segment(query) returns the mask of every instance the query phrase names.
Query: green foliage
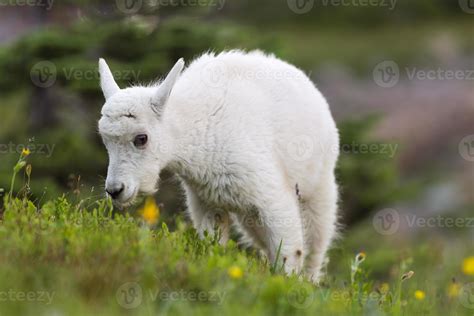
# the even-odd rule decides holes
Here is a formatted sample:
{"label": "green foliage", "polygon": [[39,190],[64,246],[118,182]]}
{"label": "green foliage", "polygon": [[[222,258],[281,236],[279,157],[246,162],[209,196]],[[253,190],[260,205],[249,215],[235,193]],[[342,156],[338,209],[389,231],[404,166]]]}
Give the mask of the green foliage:
{"label": "green foliage", "polygon": [[[44,203],[34,203],[28,198],[31,170],[28,151],[24,151],[15,164],[12,183],[24,169],[26,176],[20,196],[14,196],[12,191],[5,197],[0,220],[0,292],[2,299],[0,315],[47,315],[53,313],[76,315],[95,313],[102,315],[114,315],[127,312],[139,315],[159,314],[236,315],[243,309],[250,315],[273,314],[323,315],[374,314],[409,315],[420,313],[434,315],[456,314],[468,316],[471,312],[460,291],[463,284],[469,285],[469,275],[460,275],[460,263],[470,250],[470,245],[457,242],[457,255],[446,260],[441,256],[434,256],[428,245],[433,246],[433,240],[425,236],[418,246],[407,247],[402,252],[388,239],[384,240],[386,247],[380,247],[380,240],[373,240],[370,224],[352,233],[354,237],[333,250],[330,256],[332,260],[327,276],[318,287],[298,275],[284,276],[281,268],[241,248],[232,240],[222,247],[218,242],[219,236],[200,238],[195,230],[178,219],[175,231],[170,231],[165,223],[149,226],[145,220],[133,214],[115,212],[110,200],[96,199],[92,196],[72,203],[66,196],[57,197]],[[367,249],[365,253],[354,254],[362,245]],[[421,291],[422,299],[416,298],[415,291]],[[382,271],[377,278],[372,270]],[[449,281],[455,276],[460,276],[454,281]]]}
{"label": "green foliage", "polygon": [[[437,270],[438,263],[433,261],[422,262],[417,254],[416,259],[390,262],[384,261],[377,267],[372,259],[381,249],[378,245],[369,251],[366,258],[360,261],[360,253],[352,262],[353,279],[349,277],[351,269],[350,262],[354,255],[350,253],[333,252],[329,277],[318,287],[295,276],[288,277],[272,272],[272,267],[253,253],[242,251],[232,240],[224,247],[219,245],[216,238],[199,239],[195,230],[178,221],[176,231],[170,232],[164,222],[159,228],[149,228],[140,218],[114,212],[109,201],[99,199],[86,209],[83,202],[71,203],[63,196],[38,206],[25,198],[7,199],[0,226],[0,273],[1,293],[13,293],[0,304],[0,314],[19,315],[61,313],[72,315],[95,313],[109,315],[125,312],[141,315],[168,313],[172,314],[235,315],[244,308],[249,315],[264,314],[338,315],[359,314],[367,312],[403,315],[422,312],[432,315],[443,315],[450,313],[469,315],[470,310],[464,307],[455,299],[448,297],[444,289],[449,286],[449,276],[457,274],[458,267],[447,266],[443,271],[444,278],[422,278]],[[375,279],[370,271],[376,268],[384,270],[383,283]],[[415,300],[413,292],[419,288],[426,293],[426,301]],[[401,282],[401,274],[415,269],[416,273],[412,279]],[[228,272],[230,267],[243,270],[242,277],[233,278]],[[349,249],[354,244],[361,246],[362,240],[345,245]],[[30,299],[21,299],[19,295],[32,295]],[[389,253],[398,254],[398,249],[392,249]],[[412,253],[424,255],[415,248]]]}

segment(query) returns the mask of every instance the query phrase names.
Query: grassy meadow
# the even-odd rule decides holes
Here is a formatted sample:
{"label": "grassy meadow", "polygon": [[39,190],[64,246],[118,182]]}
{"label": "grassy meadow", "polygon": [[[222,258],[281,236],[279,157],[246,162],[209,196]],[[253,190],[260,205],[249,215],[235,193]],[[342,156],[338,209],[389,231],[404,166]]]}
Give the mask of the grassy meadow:
{"label": "grassy meadow", "polygon": [[152,198],[140,209],[132,214],[115,212],[109,200],[77,200],[73,192],[49,201],[37,202],[28,199],[28,192],[34,168],[28,162],[29,151],[25,150],[13,169],[12,182],[21,182],[23,189],[16,195],[6,192],[0,227],[0,315],[82,315],[94,313],[100,315],[176,315],[236,315],[241,313],[267,315],[357,315],[473,315],[472,291],[474,287],[474,259],[471,245],[464,242],[469,239],[469,231],[459,232],[448,238],[438,238],[422,234],[416,237],[414,242],[393,241],[377,233],[370,222],[361,223],[352,229],[349,237],[339,240],[332,250],[326,276],[318,287],[296,275],[288,277],[282,274],[282,268],[264,260],[255,251],[240,248],[233,240],[225,246],[219,246],[216,238],[199,239],[196,233],[185,220],[178,219],[174,230],[170,231],[165,223],[160,220],[160,211]]}

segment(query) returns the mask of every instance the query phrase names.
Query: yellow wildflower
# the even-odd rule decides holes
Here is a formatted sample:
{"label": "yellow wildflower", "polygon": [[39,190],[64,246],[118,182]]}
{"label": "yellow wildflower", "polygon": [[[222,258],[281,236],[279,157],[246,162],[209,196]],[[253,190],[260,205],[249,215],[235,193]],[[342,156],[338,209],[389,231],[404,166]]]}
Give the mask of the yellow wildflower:
{"label": "yellow wildflower", "polygon": [[416,290],[414,294],[415,298],[420,301],[424,300],[426,296],[425,292],[421,290]]}
{"label": "yellow wildflower", "polygon": [[461,288],[460,284],[455,282],[453,282],[449,285],[447,293],[448,297],[453,298],[458,297],[460,292]]}
{"label": "yellow wildflower", "polygon": [[160,215],[160,211],[159,208],[156,203],[154,197],[150,196],[146,199],[144,207],[142,208],[140,212],[142,217],[148,225],[153,225],[157,223]]}
{"label": "yellow wildflower", "polygon": [[470,256],[463,261],[463,265],[462,269],[464,274],[469,275],[474,275],[474,256]]}
{"label": "yellow wildflower", "polygon": [[29,156],[31,153],[30,149],[28,148],[23,148],[21,155],[24,157]]}
{"label": "yellow wildflower", "polygon": [[228,270],[228,275],[233,279],[238,279],[242,278],[243,274],[243,272],[241,268],[237,266],[231,266]]}

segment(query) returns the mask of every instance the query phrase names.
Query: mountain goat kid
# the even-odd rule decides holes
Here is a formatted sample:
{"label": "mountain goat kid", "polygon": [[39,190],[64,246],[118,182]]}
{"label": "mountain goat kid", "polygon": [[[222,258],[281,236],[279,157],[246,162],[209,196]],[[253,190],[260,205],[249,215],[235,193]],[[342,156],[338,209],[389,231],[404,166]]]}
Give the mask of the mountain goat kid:
{"label": "mountain goat kid", "polygon": [[106,101],[101,112],[99,130],[109,155],[109,165],[105,188],[117,207],[131,206],[138,195],[156,193],[160,171],[165,168],[175,173],[181,180],[186,196],[190,216],[195,227],[202,236],[205,231],[214,233],[218,228],[221,243],[227,242],[231,224],[235,226],[245,238],[264,253],[270,262],[283,265],[286,273],[303,273],[317,282],[320,275],[326,252],[336,233],[338,191],[334,171],[339,152],[339,140],[338,131],[325,99],[306,75],[295,67],[273,56],[258,51],[252,52],[231,51],[218,54],[207,53],[196,59],[183,72],[184,60],[178,60],[165,79],[156,85],[131,87],[120,89],[105,61],[100,58],[99,65],[101,85]]}

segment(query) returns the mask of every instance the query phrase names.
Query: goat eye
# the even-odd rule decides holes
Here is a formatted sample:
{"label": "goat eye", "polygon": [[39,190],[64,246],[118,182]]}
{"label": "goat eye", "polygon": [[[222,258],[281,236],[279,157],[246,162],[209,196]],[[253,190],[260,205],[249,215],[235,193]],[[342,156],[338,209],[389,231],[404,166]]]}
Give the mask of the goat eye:
{"label": "goat eye", "polygon": [[135,137],[134,142],[133,142],[135,147],[140,148],[141,148],[146,145],[146,144],[148,140],[148,136],[144,134],[140,134]]}

